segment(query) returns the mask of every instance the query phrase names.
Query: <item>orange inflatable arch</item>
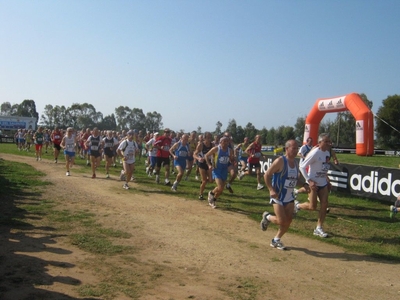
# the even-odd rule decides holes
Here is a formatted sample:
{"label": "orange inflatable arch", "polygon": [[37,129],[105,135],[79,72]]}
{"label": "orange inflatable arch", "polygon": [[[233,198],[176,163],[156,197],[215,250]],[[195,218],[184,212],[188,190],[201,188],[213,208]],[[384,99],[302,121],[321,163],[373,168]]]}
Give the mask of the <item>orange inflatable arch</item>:
{"label": "orange inflatable arch", "polygon": [[374,126],[373,113],[363,101],[359,95],[355,93],[352,93],[344,96],[332,98],[321,98],[317,100],[306,119],[303,143],[306,143],[308,137],[312,137],[315,142],[318,139],[319,125],[322,119],[326,113],[339,112],[349,110],[356,120],[356,154],[360,156],[370,156],[374,154]]}

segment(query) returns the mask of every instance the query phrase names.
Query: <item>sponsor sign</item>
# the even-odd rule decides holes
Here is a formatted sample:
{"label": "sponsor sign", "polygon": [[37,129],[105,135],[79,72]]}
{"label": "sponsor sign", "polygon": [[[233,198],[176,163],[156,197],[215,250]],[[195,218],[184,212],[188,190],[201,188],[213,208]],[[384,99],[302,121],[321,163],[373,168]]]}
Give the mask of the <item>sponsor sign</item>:
{"label": "sponsor sign", "polygon": [[[368,166],[364,166],[349,164],[341,164],[337,165],[331,164],[331,168],[328,172],[328,176],[334,190],[358,196],[391,202],[400,195],[400,170],[398,169]],[[260,161],[262,174],[263,172],[264,174],[272,163],[278,156],[264,156],[267,158],[263,161]]]}
{"label": "sponsor sign", "polygon": [[333,98],[329,99],[319,100],[318,105],[318,110],[323,111],[333,111],[342,110],[346,109],[345,104],[345,100],[346,96],[342,96],[342,97]]}

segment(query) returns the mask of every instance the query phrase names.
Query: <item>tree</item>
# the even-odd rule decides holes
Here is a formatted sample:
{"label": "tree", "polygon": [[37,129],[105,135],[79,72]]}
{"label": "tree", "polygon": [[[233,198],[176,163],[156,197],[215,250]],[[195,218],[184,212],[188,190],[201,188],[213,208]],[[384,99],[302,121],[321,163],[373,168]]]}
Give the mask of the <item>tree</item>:
{"label": "tree", "polygon": [[86,103],[81,104],[77,103],[73,103],[66,111],[67,118],[68,122],[67,126],[70,126],[79,129],[96,127],[98,123],[102,121],[102,113],[97,112],[93,105]]}
{"label": "tree", "polygon": [[266,142],[268,145],[277,146],[276,137],[276,130],[273,126],[272,128],[270,128],[267,135]]}
{"label": "tree", "polygon": [[146,128],[146,117],[144,114],[142,109],[134,108],[133,108],[128,116],[128,128],[133,129],[141,130],[145,130]]}
{"label": "tree", "polygon": [[244,129],[245,137],[246,135],[249,139],[249,141],[254,141],[255,137],[256,136],[258,131],[253,124],[249,122]]}
{"label": "tree", "polygon": [[104,117],[100,123],[98,123],[97,127],[101,130],[115,130],[117,129],[117,125],[116,121],[115,116],[116,115],[112,114]]}
{"label": "tree", "polygon": [[267,141],[268,131],[265,126],[257,133],[261,136],[261,143],[263,144],[267,144]]}
{"label": "tree", "polygon": [[11,116],[12,114],[12,106],[10,102],[5,102],[1,104],[1,108],[0,115],[5,116]]}
{"label": "tree", "polygon": [[214,132],[214,135],[221,135],[222,131],[221,132],[222,124],[219,120],[216,124],[216,128]]}
{"label": "tree", "polygon": [[37,113],[36,108],[35,101],[33,100],[25,99],[19,106],[18,104],[17,110],[16,112],[18,116],[35,118],[37,123],[39,119],[39,114]]}
{"label": "tree", "polygon": [[151,132],[155,132],[160,130],[163,126],[162,118],[161,114],[160,114],[155,111],[151,112],[149,112],[146,114],[145,125],[146,130]]}
{"label": "tree", "polygon": [[375,130],[377,138],[378,145],[383,148],[392,149],[398,149],[400,142],[400,117],[400,95],[394,94],[396,95],[389,96],[384,100],[382,102],[382,106],[378,110],[376,115],[377,117]]}
{"label": "tree", "polygon": [[225,131],[230,133],[232,137],[234,142],[239,142],[237,136],[237,124],[235,120],[236,119],[230,119],[226,128]]}
{"label": "tree", "polygon": [[119,106],[119,107],[115,109],[115,115],[119,130],[128,129],[129,127],[128,123],[129,123],[128,117],[131,113],[131,109],[129,107],[125,106]]}
{"label": "tree", "polygon": [[294,131],[295,139],[302,142],[304,138],[305,123],[306,117],[298,117],[294,126]]}

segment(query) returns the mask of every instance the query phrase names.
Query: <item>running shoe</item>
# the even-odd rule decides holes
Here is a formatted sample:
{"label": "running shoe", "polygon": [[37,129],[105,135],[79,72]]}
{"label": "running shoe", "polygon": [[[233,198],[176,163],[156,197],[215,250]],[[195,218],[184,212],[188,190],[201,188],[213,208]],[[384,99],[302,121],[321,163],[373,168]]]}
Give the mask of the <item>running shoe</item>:
{"label": "running shoe", "polygon": [[92,179],[95,179],[96,178],[96,174],[93,174],[92,177]]}
{"label": "running shoe", "polygon": [[300,204],[298,200],[295,200],[294,203],[294,209],[293,213],[296,214],[297,214],[300,209],[299,209],[298,205]]}
{"label": "running shoe", "polygon": [[260,184],[257,185],[257,190],[261,190],[264,189],[264,186]]}
{"label": "running shoe", "polygon": [[323,238],[327,238],[328,236],[328,234],[324,232],[322,228],[316,228],[313,233],[315,235]]}
{"label": "running shoe", "polygon": [[232,193],[233,193],[233,190],[230,184],[228,183],[226,186],[226,190],[227,188],[229,192]]}
{"label": "running shoe", "polygon": [[213,208],[215,208],[215,200],[214,195],[211,190],[208,194],[208,201],[209,205]]}
{"label": "running shoe", "polygon": [[199,181],[197,180],[199,180],[199,176],[197,174],[195,177],[195,180]]}
{"label": "running shoe", "polygon": [[158,185],[160,182],[160,180],[159,175],[156,175],[156,180],[155,180]]}
{"label": "running shoe", "polygon": [[168,180],[169,181],[166,180],[164,184],[167,186],[170,186],[171,184],[172,183]]}
{"label": "running shoe", "polygon": [[238,177],[239,181],[240,179],[241,181],[244,176],[245,175],[243,171],[240,171]]}
{"label": "running shoe", "polygon": [[279,240],[280,241],[275,241],[273,238],[270,244],[271,247],[276,248],[280,250],[286,250],[286,248],[283,243]]}
{"label": "running shoe", "polygon": [[294,189],[293,192],[294,199],[297,199],[298,193],[298,189]]}
{"label": "running shoe", "polygon": [[128,184],[126,182],[123,186],[124,189],[128,190],[129,188]]}
{"label": "running shoe", "polygon": [[174,183],[171,188],[172,191],[175,192],[177,191],[177,187]]}
{"label": "running shoe", "polygon": [[266,231],[270,222],[267,218],[267,216],[270,214],[266,211],[265,211],[262,216],[262,221],[260,222],[260,226],[263,231]]}
{"label": "running shoe", "polygon": [[106,177],[106,178],[110,178],[109,174],[107,172]]}
{"label": "running shoe", "polygon": [[70,176],[70,172],[68,170],[66,173],[66,176]]}
{"label": "running shoe", "polygon": [[395,206],[391,205],[390,208],[390,218],[394,218],[396,213],[397,213],[397,210]]}
{"label": "running shoe", "polygon": [[203,194],[200,194],[198,199],[200,200],[204,200]]}
{"label": "running shoe", "polygon": [[54,163],[57,163],[57,159],[56,160],[55,158]]}

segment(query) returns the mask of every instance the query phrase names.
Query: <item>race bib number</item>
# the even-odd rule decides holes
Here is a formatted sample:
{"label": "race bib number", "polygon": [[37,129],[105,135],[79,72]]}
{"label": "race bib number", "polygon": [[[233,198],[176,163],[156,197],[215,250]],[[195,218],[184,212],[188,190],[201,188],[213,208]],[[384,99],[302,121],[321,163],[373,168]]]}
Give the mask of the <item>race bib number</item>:
{"label": "race bib number", "polygon": [[284,187],[288,189],[292,189],[296,187],[297,181],[298,180],[292,179],[286,179],[284,185]]}
{"label": "race bib number", "polygon": [[96,151],[100,148],[97,146],[91,146],[91,148],[90,149],[94,151]]}

